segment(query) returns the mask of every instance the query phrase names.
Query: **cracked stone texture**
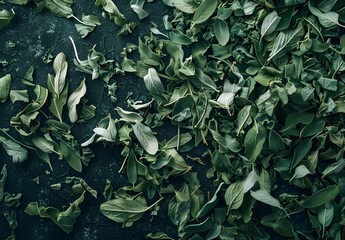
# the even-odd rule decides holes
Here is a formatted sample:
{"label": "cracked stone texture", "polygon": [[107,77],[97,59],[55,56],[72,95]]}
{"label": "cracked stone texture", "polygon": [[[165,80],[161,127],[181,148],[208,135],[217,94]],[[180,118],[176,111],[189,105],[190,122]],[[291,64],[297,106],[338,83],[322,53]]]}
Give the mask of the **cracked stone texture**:
{"label": "cracked stone texture", "polygon": [[[0,167],[7,163],[8,175],[5,188],[6,193],[23,193],[19,208],[8,208],[1,201],[0,206],[0,240],[5,239],[13,232],[19,240],[74,239],[143,239],[147,233],[162,231],[175,237],[176,228],[167,217],[167,210],[168,198],[163,202],[158,216],[151,221],[151,215],[147,214],[130,228],[122,228],[120,224],[111,221],[103,216],[99,211],[99,206],[104,200],[102,193],[107,178],[111,181],[115,189],[128,184],[126,176],[117,173],[122,163],[121,148],[104,147],[100,143],[91,147],[96,155],[80,174],[70,169],[66,162],[51,158],[54,171],[50,172],[48,165],[39,160],[32,151],[27,162],[14,165],[4,149],[0,146]],[[169,10],[159,1],[145,4],[145,8],[149,13],[149,17],[140,22],[131,9],[127,0],[118,0],[114,1],[124,15],[131,21],[137,22],[135,33],[129,36],[117,36],[117,27],[108,19],[101,18],[102,10],[94,5],[94,1],[76,0],[73,6],[74,14],[81,19],[82,13],[96,15],[100,17],[102,25],[98,27],[84,39],[79,36],[74,25],[76,21],[72,19],[57,18],[45,9],[42,13],[36,12],[34,4],[23,6],[0,4],[0,9],[13,9],[16,15],[11,24],[0,32],[0,60],[6,60],[9,64],[5,66],[0,66],[0,76],[11,72],[13,81],[10,89],[26,89],[21,81],[31,65],[35,66],[34,82],[46,87],[47,73],[54,74],[52,63],[46,64],[41,59],[49,49],[54,57],[60,52],[65,52],[69,65],[67,78],[70,82],[70,89],[75,89],[83,78],[87,79],[87,90],[86,98],[97,107],[97,116],[85,124],[75,125],[72,130],[75,137],[80,141],[86,141],[100,118],[114,113],[113,109],[118,105],[125,106],[127,94],[131,91],[134,96],[146,97],[141,92],[144,86],[142,81],[132,75],[113,77],[118,84],[117,96],[119,101],[115,103],[110,101],[103,81],[99,79],[92,81],[90,76],[76,71],[73,64],[74,53],[68,36],[72,36],[75,41],[81,59],[85,59],[89,50],[96,44],[96,50],[104,54],[107,59],[116,59],[127,42],[137,43],[138,37],[148,33],[151,21],[155,22],[163,30],[162,18]],[[64,183],[61,191],[55,191],[50,188],[51,184],[64,181],[67,176],[80,176],[92,187],[98,191],[98,199],[93,198],[90,194],[86,194],[84,202],[80,205],[81,213],[74,226],[74,230],[71,234],[67,235],[49,219],[43,219],[37,216],[32,217],[23,212],[29,202],[36,201],[43,205],[49,205],[61,209],[66,208],[76,197],[69,186]],[[0,105],[0,128],[10,128],[10,119],[24,106],[20,104],[12,104],[9,100]],[[16,212],[19,226],[16,230],[12,231],[2,213],[12,210]],[[163,136],[174,134],[175,130],[168,129],[158,134]],[[10,41],[16,44],[12,50],[5,45]],[[36,177],[40,177],[40,185],[32,181]],[[16,137],[19,135],[12,129],[10,133]]]}

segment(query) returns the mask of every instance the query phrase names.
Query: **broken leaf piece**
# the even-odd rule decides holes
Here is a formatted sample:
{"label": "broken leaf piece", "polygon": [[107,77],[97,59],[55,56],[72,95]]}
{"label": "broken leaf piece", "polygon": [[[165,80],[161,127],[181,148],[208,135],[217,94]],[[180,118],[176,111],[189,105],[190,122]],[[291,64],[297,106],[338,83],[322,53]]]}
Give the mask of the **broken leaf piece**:
{"label": "broken leaf piece", "polygon": [[12,81],[11,74],[7,74],[1,78],[0,79],[0,100],[1,102],[5,102],[7,100],[10,90],[11,83]]}
{"label": "broken leaf piece", "polygon": [[112,0],[96,0],[95,5],[98,6],[102,6],[103,10],[107,13],[108,13],[110,19],[114,21],[115,24],[119,26],[123,26],[127,21],[127,20],[124,15],[120,12],[116,5],[114,4]]}
{"label": "broken leaf piece", "polygon": [[70,204],[69,208],[64,211],[61,212],[61,211],[53,207],[48,206],[50,207],[39,206],[38,202],[30,202],[27,207],[26,206],[25,212],[31,216],[39,216],[43,218],[49,218],[57,225],[63,230],[67,233],[68,233],[72,232],[73,228],[73,224],[75,223],[78,216],[80,215],[81,211],[78,205],[84,201],[84,192],[80,197]]}
{"label": "broken leaf piece", "polygon": [[74,1],[75,0],[43,0],[44,4],[44,7],[50,10],[55,16],[59,17],[63,17],[68,18],[72,17],[73,13],[73,11],[71,7]]}
{"label": "broken leaf piece", "polygon": [[80,23],[75,24],[77,31],[82,38],[85,38],[88,34],[94,30],[96,26],[100,26],[101,24],[98,17],[93,15],[84,15],[83,13],[82,19],[83,20],[78,22]]}
{"label": "broken leaf piece", "polygon": [[14,11],[9,11],[4,9],[0,11],[0,30],[7,26],[11,21],[15,15]]}

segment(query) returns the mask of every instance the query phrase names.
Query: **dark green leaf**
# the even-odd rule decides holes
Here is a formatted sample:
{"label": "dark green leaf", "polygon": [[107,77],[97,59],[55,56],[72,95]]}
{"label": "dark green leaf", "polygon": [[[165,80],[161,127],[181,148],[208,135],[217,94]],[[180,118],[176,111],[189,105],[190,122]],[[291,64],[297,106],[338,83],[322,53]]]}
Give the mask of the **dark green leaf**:
{"label": "dark green leaf", "polygon": [[159,55],[158,55],[151,50],[151,48],[141,41],[140,37],[139,39],[139,44],[138,48],[140,56],[140,58],[145,64],[153,66],[158,66],[160,63],[160,59]]}
{"label": "dark green leaf", "polygon": [[203,0],[203,2],[199,5],[194,14],[193,19],[194,24],[200,24],[204,22],[210,18],[216,9],[217,7],[217,1],[211,0]]}
{"label": "dark green leaf", "polygon": [[283,208],[279,201],[270,195],[267,191],[267,190],[262,189],[260,190],[254,191],[250,191],[251,196],[257,200],[264,203],[277,208],[282,209],[284,209]]}
{"label": "dark green leaf", "polygon": [[299,24],[295,29],[285,31],[278,34],[273,43],[271,52],[267,61],[269,61],[274,58],[278,58],[282,56],[293,49],[297,46],[297,42],[300,40],[304,33],[303,25]]}
{"label": "dark green leaf", "polygon": [[321,87],[327,90],[333,91],[337,91],[337,85],[338,81],[334,79],[324,77],[320,77],[322,78],[319,78],[317,82],[318,82]]}
{"label": "dark green leaf", "polygon": [[261,37],[263,37],[266,35],[268,35],[274,32],[279,23],[281,19],[281,17],[279,17],[276,11],[272,11],[274,12],[269,13],[264,19],[262,23],[261,30]]}
{"label": "dark green leaf", "polygon": [[14,11],[9,11],[4,9],[0,11],[0,30],[7,26],[11,21],[15,15]]}
{"label": "dark green leaf", "polygon": [[184,45],[190,45],[192,42],[191,38],[187,36],[187,35],[176,29],[175,29],[170,32],[169,33],[169,37],[171,41],[177,44]]}
{"label": "dark green leaf", "polygon": [[308,6],[311,13],[317,17],[318,17],[319,21],[321,25],[327,28],[332,27],[337,25],[343,27],[345,27],[345,26],[340,24],[338,20],[339,18],[339,14],[335,12],[330,12],[324,13],[322,12],[318,9],[312,6],[310,2],[308,2]]}
{"label": "dark green leaf", "polygon": [[276,131],[272,130],[269,133],[268,139],[269,143],[269,149],[275,151],[279,151],[285,149],[285,144],[282,138]]}
{"label": "dark green leaf", "polygon": [[246,134],[244,141],[244,147],[245,149],[244,154],[252,163],[256,160],[258,156],[261,152],[266,139],[266,128],[261,125],[260,123],[254,122],[253,126],[252,127]]}
{"label": "dark green leaf", "polygon": [[230,34],[228,25],[224,20],[217,18],[214,22],[214,29],[215,35],[217,40],[220,45],[225,46],[228,42],[230,38]]}
{"label": "dark green leaf", "polygon": [[334,185],[330,185],[332,186],[329,186],[316,192],[311,196],[304,201],[303,201],[302,205],[306,208],[315,208],[321,206],[326,203],[332,200],[338,195],[339,191],[339,190],[338,186]]}
{"label": "dark green leaf", "polygon": [[234,210],[239,208],[242,204],[244,196],[244,192],[243,183],[241,182],[237,182],[230,184],[230,185],[227,189],[224,196],[227,206],[228,204],[228,208],[227,212],[229,213],[230,210]]}
{"label": "dark green leaf", "polygon": [[290,170],[294,168],[306,157],[312,146],[312,140],[310,139],[306,139],[298,143],[294,150],[293,158],[291,164]]}
{"label": "dark green leaf", "polygon": [[215,207],[218,201],[218,197],[217,195],[223,185],[224,185],[223,181],[218,187],[212,198],[203,206],[196,216],[196,218],[201,218],[205,216],[209,211]]}
{"label": "dark green leaf", "polygon": [[82,160],[80,155],[77,149],[74,148],[71,143],[61,139],[60,141],[60,145],[61,151],[65,159],[70,166],[75,170],[79,172],[83,171],[82,170]]}

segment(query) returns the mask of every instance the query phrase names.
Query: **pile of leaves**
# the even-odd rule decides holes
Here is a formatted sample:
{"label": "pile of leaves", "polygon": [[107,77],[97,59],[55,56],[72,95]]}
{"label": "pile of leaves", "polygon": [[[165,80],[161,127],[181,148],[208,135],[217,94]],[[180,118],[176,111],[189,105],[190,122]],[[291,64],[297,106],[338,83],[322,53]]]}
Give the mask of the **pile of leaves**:
{"label": "pile of leaves", "polygon": [[[95,106],[87,104],[85,97],[87,80],[81,81],[77,89],[70,91],[66,77],[67,68],[70,64],[63,53],[56,54],[53,63],[54,75],[48,75],[46,86],[36,85],[32,78],[33,69],[29,69],[24,81],[34,94],[34,98],[25,90],[10,90],[11,78],[10,72],[0,79],[0,101],[6,101],[8,94],[13,102],[21,101],[28,104],[9,123],[22,136],[16,140],[3,128],[0,133],[0,140],[7,153],[12,156],[14,162],[23,162],[32,151],[46,163],[50,164],[50,156],[55,154],[66,161],[72,169],[81,172],[94,155],[91,150],[94,144],[101,142],[108,147],[121,146],[123,159],[122,165],[117,174],[124,174],[128,179],[128,185],[115,190],[108,179],[103,194],[106,201],[100,205],[100,211],[108,218],[129,228],[145,214],[160,215],[160,201],[168,199],[168,217],[175,226],[178,239],[270,239],[270,234],[277,234],[289,239],[345,239],[345,161],[344,157],[345,85],[345,2],[341,0],[286,0],[282,1],[264,0],[162,0],[171,10],[171,14],[164,17],[159,25],[153,24],[148,35],[139,38],[137,44],[124,45],[119,62],[107,59],[93,47],[86,60],[79,60],[77,45],[70,38],[75,54],[74,64],[77,70],[87,74],[88,79],[103,80],[115,100],[116,79],[124,75],[134,75],[142,79],[150,98],[147,102],[129,99],[127,108],[118,107],[99,122],[87,141],[80,143],[71,133],[72,124],[87,121],[95,116]],[[25,212],[29,214],[49,218],[69,234],[83,207],[78,206],[83,200],[85,190],[97,198],[97,194],[80,177],[69,181],[81,195],[64,212],[52,207],[40,206],[37,202],[29,203]],[[76,29],[83,39],[101,24],[97,16],[84,15],[81,21],[73,15],[72,0],[53,0],[33,1],[7,0],[14,4],[35,3],[40,10],[47,9],[58,17],[72,18],[77,21]],[[103,9],[105,17],[113,21],[119,35],[132,34],[137,23],[129,22],[112,0],[96,0],[95,4]],[[148,16],[145,3],[154,1],[133,0],[128,4],[141,20]],[[213,188],[207,193],[199,180],[198,165],[208,166],[206,176]],[[16,12],[3,9],[0,13],[0,30],[10,23]],[[169,139],[158,132],[166,126],[173,127],[177,133]],[[171,239],[165,232],[155,232],[145,236],[152,239]],[[0,183],[0,202],[3,194],[6,170],[4,166]],[[295,218],[310,221],[303,229]]]}

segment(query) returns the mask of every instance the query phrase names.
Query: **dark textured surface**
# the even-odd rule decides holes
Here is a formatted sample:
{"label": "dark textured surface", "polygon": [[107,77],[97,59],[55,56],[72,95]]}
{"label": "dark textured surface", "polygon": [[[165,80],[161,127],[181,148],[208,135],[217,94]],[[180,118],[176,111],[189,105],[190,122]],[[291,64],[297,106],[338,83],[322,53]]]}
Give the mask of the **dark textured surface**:
{"label": "dark textured surface", "polygon": [[[70,169],[66,162],[52,158],[53,172],[49,171],[48,165],[39,160],[32,151],[28,160],[20,164],[14,164],[4,150],[0,146],[0,168],[6,163],[9,175],[6,182],[5,191],[11,193],[23,193],[19,208],[11,209],[0,203],[0,240],[4,239],[10,235],[11,231],[6,220],[3,216],[4,212],[11,210],[16,212],[19,226],[14,232],[17,238],[21,240],[60,239],[143,239],[148,232],[165,231],[173,236],[176,230],[167,217],[167,198],[161,205],[161,210],[158,216],[151,221],[151,216],[147,214],[130,228],[123,229],[121,225],[107,219],[99,211],[99,206],[104,200],[102,193],[107,178],[111,181],[115,189],[128,184],[126,176],[117,173],[122,163],[121,149],[116,147],[110,148],[99,144],[91,147],[97,157],[92,159],[88,167],[80,174]],[[148,33],[151,20],[162,25],[162,17],[166,14],[168,9],[159,1],[150,4],[146,4],[149,17],[143,21],[139,21],[126,0],[114,1],[128,19],[137,22],[135,34],[122,37],[117,36],[118,28],[109,20],[101,17],[102,11],[94,5],[94,1],[77,0],[73,6],[74,14],[81,19],[82,13],[98,15],[103,24],[83,40],[76,32],[74,19],[57,18],[48,11],[37,13],[34,3],[26,6],[17,6],[8,4],[0,5],[0,9],[13,9],[16,15],[11,24],[0,32],[0,60],[5,60],[10,64],[5,67],[0,67],[0,74],[12,73],[13,83],[11,89],[26,89],[21,82],[26,72],[31,65],[35,66],[34,82],[46,87],[47,73],[53,73],[52,63],[46,64],[41,59],[50,48],[54,57],[61,51],[66,54],[69,65],[68,79],[70,83],[70,88],[75,89],[83,78],[87,79],[87,90],[86,98],[97,107],[97,116],[84,124],[75,125],[71,130],[78,140],[85,141],[89,136],[100,118],[114,113],[113,109],[118,105],[124,106],[128,92],[133,92],[133,96],[140,96],[143,85],[141,80],[130,75],[124,76],[115,76],[112,80],[118,83],[118,102],[114,103],[110,101],[103,81],[99,79],[92,81],[90,76],[75,71],[73,63],[74,54],[71,43],[68,37],[72,36],[76,43],[81,59],[86,59],[88,50],[96,44],[96,50],[104,54],[107,59],[116,59],[127,42],[136,43],[139,36]],[[80,176],[92,187],[98,191],[98,199],[93,198],[90,194],[86,194],[85,200],[80,206],[82,212],[74,226],[74,230],[71,234],[67,235],[50,220],[37,217],[31,217],[23,212],[29,202],[36,201],[43,205],[50,205],[61,210],[78,197],[73,193],[68,184],[63,184],[61,191],[55,191],[50,188],[51,184],[63,182],[67,176]],[[0,105],[0,128],[10,128],[10,119],[23,107],[17,103],[13,105],[9,100],[5,103]],[[175,130],[161,129],[158,135],[163,136],[174,134]],[[10,41],[16,44],[15,48],[11,49],[5,46]],[[40,185],[32,181],[36,177],[40,177]],[[16,135],[15,130],[10,133]]]}

